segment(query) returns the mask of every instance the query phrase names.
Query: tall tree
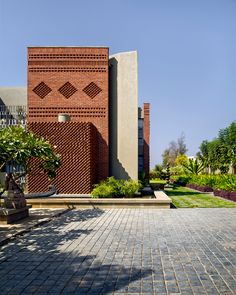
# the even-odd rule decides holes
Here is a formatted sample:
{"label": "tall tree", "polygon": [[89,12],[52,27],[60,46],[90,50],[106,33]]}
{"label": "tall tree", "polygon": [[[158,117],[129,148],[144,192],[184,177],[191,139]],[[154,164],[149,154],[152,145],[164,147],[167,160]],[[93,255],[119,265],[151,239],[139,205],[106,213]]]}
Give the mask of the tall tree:
{"label": "tall tree", "polygon": [[236,121],[233,121],[227,128],[219,130],[219,139],[223,146],[224,144],[225,146],[225,151],[227,147],[227,153],[230,159],[230,161],[234,169],[234,172],[236,172]]}
{"label": "tall tree", "polygon": [[187,148],[185,142],[185,137],[184,133],[181,133],[181,134],[177,141],[178,153],[178,155],[185,155],[187,151]]}
{"label": "tall tree", "polygon": [[180,155],[184,155],[187,151],[186,145],[185,142],[185,137],[183,133],[182,133],[180,137],[176,140],[178,141],[171,141],[167,149],[165,149],[162,155],[163,161],[163,166],[166,167],[168,163],[173,167],[175,164],[176,158]]}
{"label": "tall tree", "polygon": [[220,130],[218,134],[218,137],[211,141],[204,140],[200,146],[200,150],[197,155],[199,159],[200,159],[210,168],[212,172],[216,171],[218,169],[223,173],[227,173],[231,164],[233,168],[235,174],[236,168],[236,122],[232,122],[229,126],[225,128]]}

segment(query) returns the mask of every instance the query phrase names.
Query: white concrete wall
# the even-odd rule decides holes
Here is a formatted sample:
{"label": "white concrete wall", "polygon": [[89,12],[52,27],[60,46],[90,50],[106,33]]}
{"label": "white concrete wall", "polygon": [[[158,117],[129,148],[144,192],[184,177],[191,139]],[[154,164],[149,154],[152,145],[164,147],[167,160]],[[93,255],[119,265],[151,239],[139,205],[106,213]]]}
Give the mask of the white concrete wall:
{"label": "white concrete wall", "polygon": [[124,52],[110,56],[110,106],[111,104],[110,116],[110,174],[119,179],[126,179],[130,178],[134,179],[138,179],[138,71],[137,54],[136,50],[131,52]]}
{"label": "white concrete wall", "polygon": [[25,87],[0,87],[0,105],[8,105],[6,106],[13,105],[27,105],[27,88]]}

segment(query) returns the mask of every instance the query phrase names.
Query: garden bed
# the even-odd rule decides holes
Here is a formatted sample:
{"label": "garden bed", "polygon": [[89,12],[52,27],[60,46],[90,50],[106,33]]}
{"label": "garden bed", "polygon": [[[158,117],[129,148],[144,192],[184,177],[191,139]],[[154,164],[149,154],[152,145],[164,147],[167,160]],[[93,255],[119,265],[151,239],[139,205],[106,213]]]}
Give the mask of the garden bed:
{"label": "garden bed", "polygon": [[170,209],[171,199],[163,195],[157,194],[157,196],[149,196],[142,198],[87,198],[71,197],[65,198],[67,197],[59,198],[45,198],[29,199],[27,202],[32,205],[33,208],[78,208],[76,209],[85,208],[99,208],[103,209],[108,208],[145,208],[166,209]]}

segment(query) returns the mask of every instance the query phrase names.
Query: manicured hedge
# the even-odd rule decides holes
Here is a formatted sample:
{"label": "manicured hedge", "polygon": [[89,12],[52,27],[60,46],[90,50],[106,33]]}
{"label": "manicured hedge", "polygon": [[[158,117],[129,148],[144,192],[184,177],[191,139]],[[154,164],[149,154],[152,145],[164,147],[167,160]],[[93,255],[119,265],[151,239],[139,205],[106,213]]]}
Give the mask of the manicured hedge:
{"label": "manicured hedge", "polygon": [[217,196],[227,199],[231,200],[236,202],[236,192],[232,192],[223,190],[214,190],[214,195]]}
{"label": "manicured hedge", "polygon": [[211,186],[205,185],[207,186],[198,185],[190,183],[188,184],[187,182],[186,187],[187,187],[198,190],[202,192],[213,192],[213,188]]}

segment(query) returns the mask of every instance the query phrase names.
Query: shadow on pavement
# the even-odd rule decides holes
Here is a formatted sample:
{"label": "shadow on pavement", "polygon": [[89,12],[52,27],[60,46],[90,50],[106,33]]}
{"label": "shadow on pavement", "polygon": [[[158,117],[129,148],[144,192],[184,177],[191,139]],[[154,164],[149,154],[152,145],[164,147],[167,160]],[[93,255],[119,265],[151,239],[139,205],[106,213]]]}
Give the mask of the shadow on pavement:
{"label": "shadow on pavement", "polygon": [[[74,294],[106,294],[118,290],[126,290],[131,282],[139,281],[152,273],[152,268],[144,268],[128,267],[115,262],[111,255],[93,255],[91,251],[86,250],[88,243],[82,240],[97,230],[93,228],[96,220],[92,220],[100,217],[105,211],[98,209],[90,209],[81,211],[75,210],[69,212],[54,220],[47,224],[37,228],[26,234],[5,246],[1,248],[0,257],[1,295],[13,292],[25,293],[44,294],[51,292],[58,294],[65,292],[71,292]],[[94,246],[90,242],[90,248],[96,247],[96,241],[94,241]],[[137,292],[140,293],[140,285],[137,285]]]}

